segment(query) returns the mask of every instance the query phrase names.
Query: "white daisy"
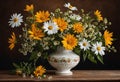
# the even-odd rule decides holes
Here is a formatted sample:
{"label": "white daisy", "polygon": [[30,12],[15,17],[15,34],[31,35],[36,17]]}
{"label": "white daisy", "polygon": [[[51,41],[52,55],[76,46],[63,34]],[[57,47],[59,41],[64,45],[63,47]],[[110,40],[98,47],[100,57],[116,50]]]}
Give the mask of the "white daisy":
{"label": "white daisy", "polygon": [[45,33],[46,31],[48,35],[57,33],[58,31],[58,26],[55,22],[49,21],[50,22],[45,22],[43,28],[45,29]]}
{"label": "white daisy", "polygon": [[88,41],[85,39],[82,40],[84,41],[79,42],[79,45],[81,49],[84,49],[84,51],[88,49],[89,49],[90,45],[90,43],[89,42],[91,41]]}
{"label": "white daisy", "polygon": [[16,13],[12,15],[10,21],[8,23],[10,24],[8,25],[12,27],[12,28],[20,26],[23,21],[22,17],[23,18],[24,17],[20,15],[22,14],[18,14]]}
{"label": "white daisy", "polygon": [[102,42],[98,42],[95,44],[93,44],[92,51],[95,52],[96,55],[100,54],[101,56],[106,54],[105,53],[105,51],[104,53],[105,47],[102,46]]}
{"label": "white daisy", "polygon": [[66,2],[64,6],[72,10],[77,10],[77,8],[73,6],[69,3],[66,4]]}
{"label": "white daisy", "polygon": [[80,21],[81,19],[81,17],[79,15],[73,14],[69,16],[71,17],[70,18],[74,20]]}

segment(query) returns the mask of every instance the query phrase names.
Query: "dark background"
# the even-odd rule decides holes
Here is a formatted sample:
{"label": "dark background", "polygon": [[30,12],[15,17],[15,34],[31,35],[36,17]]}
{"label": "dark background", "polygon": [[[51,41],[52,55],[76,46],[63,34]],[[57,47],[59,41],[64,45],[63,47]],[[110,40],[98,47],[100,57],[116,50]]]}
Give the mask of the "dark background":
{"label": "dark background", "polygon": [[[26,12],[24,12],[24,11],[26,4],[34,4],[35,8],[35,11],[42,10],[46,10],[53,11],[58,7],[62,9],[63,11],[66,10],[63,5],[68,2],[69,2],[73,5],[74,5],[79,9],[84,9],[85,11],[89,11],[100,10],[103,16],[103,17],[107,17],[112,23],[112,25],[108,28],[109,30],[110,31],[114,33],[114,38],[116,38],[116,39],[113,44],[114,44],[117,50],[117,53],[112,53],[114,52],[108,53],[107,52],[105,56],[104,57],[104,64],[99,63],[97,64],[92,63],[89,61],[83,62],[81,61],[78,66],[77,66],[73,69],[105,69],[107,70],[112,69],[117,70],[115,69],[120,69],[120,32],[120,7],[119,0],[0,0],[0,70],[11,69],[13,69],[12,63],[15,62],[19,62],[23,60],[25,60],[24,59],[23,55],[18,52],[17,49],[18,47],[16,46],[11,52],[8,48],[8,38],[12,32],[13,30],[14,32],[19,34],[20,30],[18,30],[22,27],[15,28],[13,29],[9,27],[8,22],[10,18],[10,16],[14,13],[20,13],[25,16],[26,16]],[[43,65],[48,69],[53,69],[48,63],[46,60],[39,60],[38,64],[42,64]]]}

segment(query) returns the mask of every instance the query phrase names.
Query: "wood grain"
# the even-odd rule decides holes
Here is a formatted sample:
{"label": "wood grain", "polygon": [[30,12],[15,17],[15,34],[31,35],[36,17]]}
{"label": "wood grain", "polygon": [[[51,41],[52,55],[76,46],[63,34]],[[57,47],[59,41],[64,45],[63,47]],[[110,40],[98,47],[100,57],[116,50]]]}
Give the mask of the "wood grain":
{"label": "wood grain", "polygon": [[73,70],[73,75],[69,76],[63,76],[55,75],[54,70],[50,70],[46,72],[47,76],[52,76],[52,79],[45,78],[45,79],[32,78],[28,77],[23,78],[22,76],[14,75],[10,74],[10,72],[8,71],[0,71],[0,81],[11,81],[9,82],[16,81],[20,81],[18,82],[22,81],[20,82],[29,81],[27,82],[34,81],[41,81],[41,82],[45,81],[43,82],[48,81],[53,81],[51,82],[56,81],[54,82],[58,81],[56,82],[60,81],[59,82],[63,81],[66,82],[64,81],[77,82],[75,81],[82,82],[120,82],[120,70]]}

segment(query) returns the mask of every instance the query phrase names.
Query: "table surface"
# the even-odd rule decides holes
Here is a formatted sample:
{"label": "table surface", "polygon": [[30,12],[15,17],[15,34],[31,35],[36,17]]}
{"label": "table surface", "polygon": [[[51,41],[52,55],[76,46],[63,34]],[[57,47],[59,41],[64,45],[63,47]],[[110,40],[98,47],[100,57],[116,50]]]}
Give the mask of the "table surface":
{"label": "table surface", "polygon": [[42,79],[27,77],[23,77],[18,75],[10,74],[10,72],[8,71],[0,71],[0,81],[22,81],[20,82],[26,81],[30,82],[31,81],[43,81],[41,82],[46,81],[53,81],[51,82],[56,81],[61,81],[59,82],[64,81],[71,81],[76,82],[74,81],[83,82],[97,82],[97,81],[101,82],[105,81],[105,82],[107,81],[120,82],[120,70],[71,70],[73,71],[73,75],[68,76],[64,76],[56,75],[54,72],[56,71],[52,70],[48,70],[46,74],[48,77],[52,76],[52,77],[51,79],[47,79],[49,78]]}

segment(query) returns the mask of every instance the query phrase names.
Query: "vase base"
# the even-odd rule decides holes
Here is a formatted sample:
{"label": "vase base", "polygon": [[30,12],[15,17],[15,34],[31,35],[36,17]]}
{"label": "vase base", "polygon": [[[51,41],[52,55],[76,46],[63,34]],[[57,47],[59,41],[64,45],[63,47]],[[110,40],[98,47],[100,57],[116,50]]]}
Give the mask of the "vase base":
{"label": "vase base", "polygon": [[74,74],[70,71],[64,72],[60,72],[56,71],[55,74],[57,75],[61,75],[66,76]]}

